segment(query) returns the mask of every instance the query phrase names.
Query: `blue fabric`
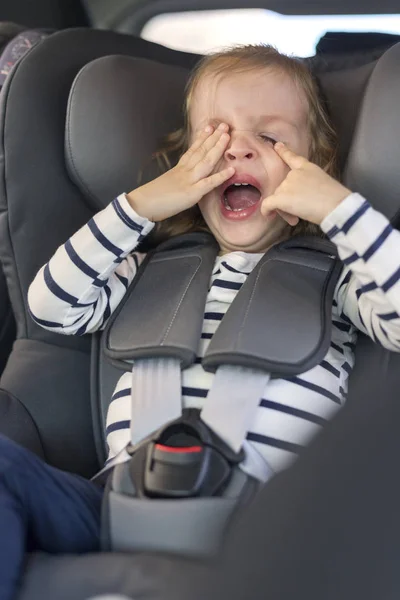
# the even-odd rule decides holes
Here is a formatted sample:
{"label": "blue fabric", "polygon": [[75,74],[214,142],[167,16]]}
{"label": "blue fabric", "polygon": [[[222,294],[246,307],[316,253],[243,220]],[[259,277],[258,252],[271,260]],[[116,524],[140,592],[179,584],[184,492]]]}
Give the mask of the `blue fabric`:
{"label": "blue fabric", "polygon": [[100,518],[103,489],[97,485],[79,476],[62,471],[48,465],[32,453],[0,434],[0,600],[12,600],[15,596],[22,570],[25,552],[37,550],[53,553],[79,553],[99,550],[100,542]]}

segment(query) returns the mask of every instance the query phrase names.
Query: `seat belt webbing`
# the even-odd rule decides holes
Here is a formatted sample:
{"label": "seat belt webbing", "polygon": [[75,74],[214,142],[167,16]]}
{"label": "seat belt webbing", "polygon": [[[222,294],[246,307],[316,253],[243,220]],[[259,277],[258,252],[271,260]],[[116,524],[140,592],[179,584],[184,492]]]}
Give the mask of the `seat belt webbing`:
{"label": "seat belt webbing", "polygon": [[[236,452],[240,451],[253,422],[260,399],[270,378],[269,374],[251,368],[225,365],[218,368],[201,413],[202,420],[228,445]],[[182,413],[180,364],[178,359],[144,359],[135,362],[132,373],[131,443],[136,445],[163,425],[180,417]],[[258,479],[265,480],[270,476],[270,470],[263,460],[251,460],[251,467],[246,468],[247,472]]]}
{"label": "seat belt webbing", "polygon": [[222,365],[217,370],[210,390],[201,413],[201,419],[237,453],[240,449],[254,420],[256,411],[270,377],[268,373],[245,367],[238,366]]}
{"label": "seat belt webbing", "polygon": [[[181,374],[180,361],[176,359],[143,359],[135,361],[132,371],[131,414],[130,436],[132,445],[139,443],[149,435],[168,422],[178,418],[182,415],[181,392]],[[109,472],[115,465],[129,460],[131,456],[127,450],[128,444],[111,459],[104,466],[91,480],[104,485]]]}
{"label": "seat belt webbing", "polygon": [[182,413],[181,390],[181,369],[179,360],[170,358],[159,358],[155,359],[143,359],[135,361],[132,371],[131,414],[131,444],[135,445],[165,424],[180,417]]}
{"label": "seat belt webbing", "polygon": [[[244,446],[247,459],[243,462],[243,470],[253,477],[261,481],[269,480],[272,472],[269,466],[245,441],[248,432],[252,425],[259,403],[270,377],[268,373],[246,367],[222,365],[218,368],[201,413],[202,420],[232,449],[237,453]],[[179,359],[142,359],[134,362],[132,373],[131,412],[131,444],[134,446],[164,425],[179,418],[182,413],[181,384],[181,371]],[[93,479],[100,481],[113,465],[128,460],[130,456],[124,447]]]}

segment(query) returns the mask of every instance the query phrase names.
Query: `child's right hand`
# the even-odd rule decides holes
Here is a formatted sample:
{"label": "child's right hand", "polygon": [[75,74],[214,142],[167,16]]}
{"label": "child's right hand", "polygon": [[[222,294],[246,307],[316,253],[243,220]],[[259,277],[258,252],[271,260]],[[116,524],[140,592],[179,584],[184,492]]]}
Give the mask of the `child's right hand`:
{"label": "child's right hand", "polygon": [[127,196],[128,201],[137,214],[154,222],[162,221],[179,213],[197,204],[203,196],[222,184],[236,172],[232,166],[216,173],[213,172],[223,156],[230,138],[227,124],[221,124],[215,130],[210,126],[200,132],[192,145],[180,159],[176,166],[154,180],[130,192]]}

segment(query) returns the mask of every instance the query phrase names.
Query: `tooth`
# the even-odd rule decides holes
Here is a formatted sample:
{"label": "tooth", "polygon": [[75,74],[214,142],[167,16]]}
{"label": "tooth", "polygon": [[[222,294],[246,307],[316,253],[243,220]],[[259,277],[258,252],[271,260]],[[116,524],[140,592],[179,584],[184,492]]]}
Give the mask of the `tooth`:
{"label": "tooth", "polygon": [[226,197],[225,195],[223,199],[224,201],[224,205],[227,210],[232,210],[232,208],[230,207]]}
{"label": "tooth", "polygon": [[241,186],[243,184],[240,183],[236,183],[233,185],[237,186]]}

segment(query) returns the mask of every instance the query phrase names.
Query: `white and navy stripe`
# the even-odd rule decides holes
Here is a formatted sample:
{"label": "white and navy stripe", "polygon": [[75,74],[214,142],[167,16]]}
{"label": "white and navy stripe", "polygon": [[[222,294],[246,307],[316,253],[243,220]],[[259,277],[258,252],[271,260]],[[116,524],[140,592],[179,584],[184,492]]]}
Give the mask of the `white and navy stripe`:
{"label": "white and navy stripe", "polygon": [[[318,366],[299,376],[270,380],[261,399],[247,439],[275,472],[284,468],[339,409],[346,399],[348,377],[353,367],[356,327],[371,336],[375,341],[392,350],[400,351],[400,265],[400,234],[393,230],[386,218],[375,210],[360,196],[352,194],[327,217],[321,226],[336,245],[345,267],[337,286],[333,308],[332,340],[328,353]],[[137,215],[130,206],[123,194],[92,219],[57,251],[52,259],[38,274],[29,291],[29,303],[32,316],[43,327],[62,333],[80,335],[102,328],[124,295],[144,256],[132,252],[154,225]],[[216,259],[204,314],[202,334],[195,363],[182,374],[182,398],[184,406],[201,408],[212,384],[214,375],[203,370],[201,360],[223,316],[261,255],[235,252]],[[110,402],[106,428],[111,457],[121,450],[129,440],[131,397],[131,373],[123,373]]]}
{"label": "white and navy stripe", "polygon": [[399,336],[396,332],[400,324],[400,274],[399,257],[400,233],[394,229],[385,217],[375,209],[358,194],[352,194],[327,217],[322,225],[327,234],[338,247],[339,255],[345,266],[341,282],[337,290],[339,313],[342,320],[354,325],[378,343],[391,350],[400,351]]}

